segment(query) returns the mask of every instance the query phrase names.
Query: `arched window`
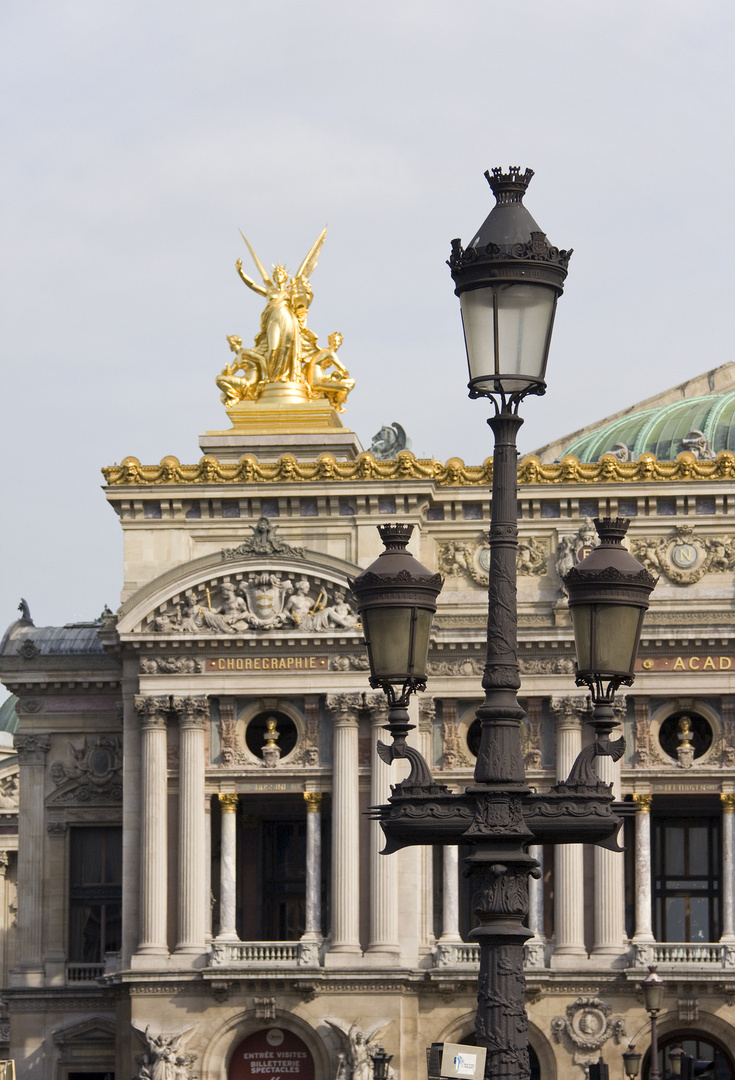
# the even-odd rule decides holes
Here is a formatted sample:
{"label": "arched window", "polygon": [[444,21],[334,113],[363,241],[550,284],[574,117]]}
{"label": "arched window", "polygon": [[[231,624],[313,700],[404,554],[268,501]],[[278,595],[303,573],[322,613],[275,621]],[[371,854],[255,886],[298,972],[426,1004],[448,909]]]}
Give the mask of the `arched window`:
{"label": "arched window", "polygon": [[[689,1028],[668,1034],[659,1040],[659,1069],[662,1080],[672,1080],[673,1075],[669,1062],[669,1051],[680,1046],[684,1052],[695,1059],[695,1077],[704,1080],[735,1080],[735,1065],[730,1051],[711,1035]],[[645,1055],[642,1071],[643,1076],[648,1075],[650,1060],[650,1051]]]}

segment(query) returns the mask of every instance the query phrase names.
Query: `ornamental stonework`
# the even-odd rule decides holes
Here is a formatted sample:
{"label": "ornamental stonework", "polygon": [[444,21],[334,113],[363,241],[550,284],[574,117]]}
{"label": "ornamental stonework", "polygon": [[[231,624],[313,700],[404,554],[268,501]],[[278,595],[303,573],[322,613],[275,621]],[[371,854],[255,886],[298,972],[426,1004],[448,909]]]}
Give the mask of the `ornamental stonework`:
{"label": "ornamental stonework", "polygon": [[650,572],[662,574],[675,584],[687,585],[695,583],[707,573],[725,573],[735,571],[735,537],[723,535],[715,537],[700,537],[691,525],[678,525],[667,538],[644,538],[633,542],[631,546],[632,553]]}
{"label": "ornamental stonework", "polygon": [[263,570],[230,574],[190,588],[182,595],[178,594],[158,606],[141,624],[140,630],[164,635],[205,634],[210,635],[257,634],[275,630],[296,629],[300,632],[327,633],[359,630],[360,623],[352,599],[347,592],[347,587],[309,575],[292,576],[281,571]]}
{"label": "ornamental stonework", "polygon": [[53,761],[50,770],[51,777],[58,789],[48,802],[55,804],[119,803],[122,798],[122,768],[123,758],[121,741],[118,737],[98,736],[93,738],[87,737],[81,746],[69,744],[69,753],[67,759]]}
{"label": "ornamental stonework", "polygon": [[[448,541],[439,545],[439,571],[446,576],[467,577],[478,585],[485,586],[489,584],[490,549],[487,534],[483,533],[480,538],[470,542]],[[546,574],[549,549],[547,541],[535,537],[521,536],[518,544],[516,560],[516,571],[519,576],[542,576]]]}
{"label": "ornamental stonework", "polygon": [[555,1017],[551,1023],[552,1036],[555,1042],[563,1044],[572,1055],[572,1059],[575,1064],[586,1066],[598,1059],[601,1049],[610,1038],[618,1045],[626,1035],[624,1018],[611,1016],[612,1008],[606,1001],[598,997],[579,997],[574,1003],[567,1007],[565,1015]]}

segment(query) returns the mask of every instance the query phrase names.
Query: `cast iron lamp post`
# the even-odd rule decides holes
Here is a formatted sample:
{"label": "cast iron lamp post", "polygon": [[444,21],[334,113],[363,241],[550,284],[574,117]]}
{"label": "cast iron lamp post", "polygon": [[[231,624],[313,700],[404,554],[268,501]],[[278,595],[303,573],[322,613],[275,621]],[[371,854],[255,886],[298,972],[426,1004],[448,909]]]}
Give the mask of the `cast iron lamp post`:
{"label": "cast iron lamp post", "polygon": [[[453,240],[450,266],[461,304],[470,375],[470,397],[490,397],[496,413],[488,422],[495,436],[490,534],[489,599],[486,664],[482,684],[486,698],[476,714],[483,727],[472,786],[457,795],[435,781],[419,752],[406,746],[407,719],[395,712],[419,686],[414,672],[427,669],[413,657],[414,670],[387,664],[381,672],[375,638],[380,619],[388,621],[400,575],[382,573],[380,556],[352,585],[368,636],[372,685],[385,688],[391,708],[392,747],[378,746],[384,760],[408,756],[412,766],[409,778],[393,786],[389,804],[371,808],[372,816],[380,821],[387,840],[384,855],[408,845],[445,844],[471,846],[466,868],[473,885],[473,908],[478,924],[469,936],[480,944],[476,1030],[478,1044],[487,1048],[485,1076],[490,1080],[528,1080],[530,1075],[524,994],[523,945],[532,934],[527,927],[529,874],[539,875],[538,863],[528,853],[529,844],[584,842],[604,844],[618,850],[615,838],[622,820],[613,813],[611,785],[600,782],[590,769],[573,771],[568,780],[541,794],[526,786],[519,727],[526,716],[516,700],[520,682],[517,649],[516,557],[517,553],[517,433],[522,422],[517,410],[525,395],[545,393],[544,377],[556,302],[561,293],[570,253],[553,248],[521,202],[533,172],[495,169],[487,177],[498,202],[467,249]],[[414,563],[403,579],[408,587],[432,574]],[[385,581],[384,614],[376,620],[381,604],[381,579]],[[621,634],[630,631],[630,620],[619,619]],[[638,639],[628,641],[628,655],[633,656]],[[441,583],[434,578],[435,599]],[[605,679],[606,670],[592,673]],[[412,621],[403,616],[404,630]],[[397,700],[395,686],[403,687]]]}
{"label": "cast iron lamp post", "polygon": [[655,964],[649,967],[649,975],[640,983],[644,1001],[644,1007],[649,1015],[651,1023],[651,1035],[650,1060],[648,1080],[660,1080],[660,1074],[658,1062],[658,1044],[657,1017],[662,1007],[664,990],[664,981],[658,976]]}

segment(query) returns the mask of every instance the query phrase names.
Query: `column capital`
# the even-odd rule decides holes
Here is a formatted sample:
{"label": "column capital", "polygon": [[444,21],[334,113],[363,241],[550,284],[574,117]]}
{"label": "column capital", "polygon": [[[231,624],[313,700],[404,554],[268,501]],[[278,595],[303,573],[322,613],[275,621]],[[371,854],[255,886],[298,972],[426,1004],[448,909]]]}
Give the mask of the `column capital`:
{"label": "column capital", "polygon": [[576,730],[580,727],[582,718],[589,711],[588,700],[586,696],[570,696],[554,697],[550,699],[550,708],[556,722],[557,728],[571,728]]}
{"label": "column capital", "polygon": [[358,712],[362,705],[361,696],[356,694],[340,694],[336,695],[327,695],[326,706],[331,715],[336,727],[356,727],[358,723]]}
{"label": "column capital", "polygon": [[223,814],[232,813],[236,813],[239,805],[239,795],[236,793],[218,793],[218,799],[221,811]]}
{"label": "column capital", "polygon": [[152,696],[136,695],[134,702],[136,712],[142,729],[165,728],[167,717],[170,710],[170,699],[166,696],[156,697]]}
{"label": "column capital", "polygon": [[723,814],[731,814],[735,812],[735,792],[731,793],[723,793],[720,794]]}
{"label": "column capital", "polygon": [[418,698],[419,730],[427,733],[431,733],[436,713],[436,707],[435,698],[428,696],[424,696]]}
{"label": "column capital", "polygon": [[9,852],[6,850],[0,850],[0,878],[5,877],[9,862]]}
{"label": "column capital", "polygon": [[636,806],[637,812],[642,813],[650,813],[653,795],[649,793],[632,793],[632,800]]}
{"label": "column capital", "polygon": [[43,764],[47,753],[50,747],[50,736],[35,734],[15,734],[14,739],[14,745],[19,757],[20,764]]}
{"label": "column capital", "polygon": [[317,813],[320,811],[323,794],[321,792],[305,791],[303,797],[306,803],[306,809],[307,813]]}
{"label": "column capital", "polygon": [[173,698],[173,709],[176,714],[180,728],[188,728],[199,729],[205,727],[209,717],[209,703],[207,697],[190,697]]}

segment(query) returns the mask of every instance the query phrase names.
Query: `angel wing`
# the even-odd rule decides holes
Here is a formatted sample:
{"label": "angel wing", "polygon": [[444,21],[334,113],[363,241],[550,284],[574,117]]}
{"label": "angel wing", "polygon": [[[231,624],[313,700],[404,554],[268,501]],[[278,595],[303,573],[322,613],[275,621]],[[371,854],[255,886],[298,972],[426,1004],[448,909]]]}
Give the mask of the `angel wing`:
{"label": "angel wing", "polygon": [[319,254],[323,245],[326,235],[327,229],[326,226],[302,262],[294,278],[297,282],[303,280],[308,280],[316,267]]}
{"label": "angel wing", "polygon": [[350,1051],[350,1034],[347,1029],[338,1023],[325,1018],[325,1023],[338,1035],[342,1048]]}
{"label": "angel wing", "polygon": [[365,1040],[368,1046],[372,1045],[376,1039],[389,1025],[391,1021],[387,1021],[381,1023],[377,1026],[367,1035]]}
{"label": "angel wing", "polygon": [[265,284],[269,285],[272,284],[271,280],[267,272],[265,267],[257,255],[242,231],[243,230],[239,230],[242,237],[260,274]]}

